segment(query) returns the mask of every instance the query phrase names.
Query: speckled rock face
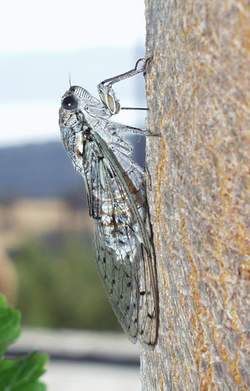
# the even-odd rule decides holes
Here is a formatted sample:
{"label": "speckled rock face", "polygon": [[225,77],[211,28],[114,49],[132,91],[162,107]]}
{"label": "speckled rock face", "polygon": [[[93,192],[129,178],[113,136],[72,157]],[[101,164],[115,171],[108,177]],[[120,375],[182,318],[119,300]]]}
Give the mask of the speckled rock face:
{"label": "speckled rock face", "polygon": [[162,137],[149,137],[147,145],[147,159],[151,180],[148,192],[157,258],[158,278],[160,297],[160,320],[159,341],[153,352],[142,351],[143,390],[250,390],[249,336],[250,332],[250,237],[249,230],[250,202],[250,3],[244,0],[230,1],[188,0],[184,1],[146,0],[147,54],[154,56],[148,68],[146,82],[149,111],[148,126],[153,133],[161,133]]}

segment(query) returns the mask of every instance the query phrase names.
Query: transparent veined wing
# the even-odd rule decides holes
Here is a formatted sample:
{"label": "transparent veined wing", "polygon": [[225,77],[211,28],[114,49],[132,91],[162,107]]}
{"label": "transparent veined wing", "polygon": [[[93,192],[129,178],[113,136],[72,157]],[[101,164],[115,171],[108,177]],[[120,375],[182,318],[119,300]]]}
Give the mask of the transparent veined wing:
{"label": "transparent veined wing", "polygon": [[144,195],[136,182],[140,174],[136,165],[132,164],[132,172],[125,171],[114,152],[98,133],[93,132],[92,141],[88,143],[85,152],[85,173],[89,197],[90,214],[96,219],[96,233],[97,265],[114,310],[123,328],[135,341],[138,337],[148,344],[154,344],[157,337],[158,307],[156,281],[156,275],[153,249],[147,229],[147,214]]}

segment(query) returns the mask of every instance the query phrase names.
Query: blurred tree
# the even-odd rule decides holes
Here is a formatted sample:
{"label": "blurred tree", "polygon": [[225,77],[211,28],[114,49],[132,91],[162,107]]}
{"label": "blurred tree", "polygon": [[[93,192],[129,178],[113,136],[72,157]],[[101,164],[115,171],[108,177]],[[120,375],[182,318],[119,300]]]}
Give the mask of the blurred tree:
{"label": "blurred tree", "polygon": [[83,210],[82,209],[87,207],[87,202],[86,195],[84,187],[84,185],[82,182],[82,189],[77,188],[79,187],[73,188],[69,191],[66,192],[63,198],[67,205],[72,209],[79,213],[79,210]]}
{"label": "blurred tree", "polygon": [[17,282],[17,275],[16,270],[12,262],[12,261],[8,255],[3,249],[4,248],[0,248],[0,293],[4,294],[6,297],[9,303],[14,304],[16,300]]}
{"label": "blurred tree", "polygon": [[88,239],[83,240],[82,235],[58,234],[56,238],[37,239],[23,244],[13,255],[18,272],[19,282],[18,307],[21,311],[24,324],[30,326],[40,326],[58,328],[71,328],[99,330],[121,330],[117,322],[102,287],[96,268],[93,250]]}
{"label": "blurred tree", "polygon": [[149,128],[154,133],[161,132],[162,138],[150,137],[147,144],[148,156],[147,161],[151,178],[149,197],[157,259],[158,278],[160,297],[160,323],[158,343],[154,349],[142,348],[142,372],[143,390],[250,390],[249,351],[250,256],[249,239],[249,167],[250,161],[249,138],[250,110],[250,11],[249,2],[237,0],[228,1],[190,0],[184,1],[146,0],[147,54],[154,57],[147,72],[147,92],[149,112]]}

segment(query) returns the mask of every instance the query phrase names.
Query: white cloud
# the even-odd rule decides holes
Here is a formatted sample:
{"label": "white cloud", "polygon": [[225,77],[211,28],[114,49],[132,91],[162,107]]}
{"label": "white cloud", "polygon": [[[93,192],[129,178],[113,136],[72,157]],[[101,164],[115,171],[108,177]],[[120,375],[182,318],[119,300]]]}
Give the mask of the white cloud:
{"label": "white cloud", "polygon": [[[78,83],[85,82],[84,86],[95,91],[95,86],[100,80],[134,65],[132,59],[138,46],[144,41],[145,24],[144,17],[144,0],[128,0],[124,1],[110,0],[106,1],[94,0],[89,1],[79,0],[45,0],[37,2],[33,0],[8,0],[1,5],[0,26],[1,86],[0,103],[0,145],[12,144],[59,138],[58,117],[58,96],[67,86],[67,76],[69,71],[73,73],[73,79]],[[121,114],[121,120],[126,123],[134,123],[137,114],[130,112]],[[117,59],[113,53],[119,53]]]}
{"label": "white cloud", "polygon": [[12,104],[4,104],[0,105],[0,116],[1,120],[0,127],[0,145],[15,144],[29,142],[36,142],[40,140],[53,139],[59,138],[58,115],[58,109],[57,102],[41,102],[31,103],[29,101]]}
{"label": "white cloud", "polygon": [[0,24],[0,51],[14,52],[41,50],[62,51],[104,45],[108,46],[121,45],[129,45],[134,42],[144,40],[144,4],[143,0],[128,0],[124,1],[110,0],[106,1],[94,0],[89,1],[79,0],[45,0],[41,1],[27,0],[8,0],[3,3],[1,7]]}

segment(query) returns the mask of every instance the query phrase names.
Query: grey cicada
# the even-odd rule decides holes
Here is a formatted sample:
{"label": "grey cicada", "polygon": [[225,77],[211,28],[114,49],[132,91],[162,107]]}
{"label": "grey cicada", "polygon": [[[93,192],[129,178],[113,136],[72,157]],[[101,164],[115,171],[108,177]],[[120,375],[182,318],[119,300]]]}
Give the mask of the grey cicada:
{"label": "grey cicada", "polygon": [[154,252],[148,214],[145,186],[144,172],[132,159],[133,147],[123,136],[130,133],[146,135],[146,131],[110,121],[110,117],[118,112],[121,108],[113,90],[112,85],[117,82],[145,71],[145,59],[140,59],[132,70],[101,82],[98,86],[100,101],[88,93],[84,88],[77,86],[71,86],[62,97],[59,120],[62,139],[67,152],[72,161],[75,168],[84,178],[86,187],[90,216],[96,221],[96,236],[97,266],[115,313],[125,332],[129,334],[133,341],[140,340],[147,344],[154,344],[157,338],[158,318],[158,303],[156,274]]}

